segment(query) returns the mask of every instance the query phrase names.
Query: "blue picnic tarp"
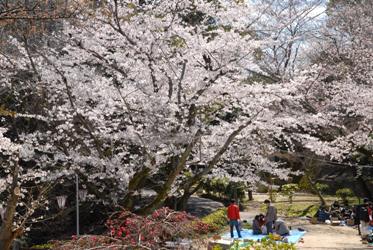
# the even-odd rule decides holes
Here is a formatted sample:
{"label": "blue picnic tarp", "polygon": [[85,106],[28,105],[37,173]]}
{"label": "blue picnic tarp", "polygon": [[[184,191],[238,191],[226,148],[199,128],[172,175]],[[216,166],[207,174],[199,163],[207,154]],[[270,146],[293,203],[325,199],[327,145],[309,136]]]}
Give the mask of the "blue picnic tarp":
{"label": "blue picnic tarp", "polygon": [[[291,230],[289,236],[285,236],[287,239],[289,243],[296,243],[303,237],[306,232],[304,231],[295,230]],[[242,239],[247,239],[257,241],[267,236],[268,235],[253,235],[253,231],[250,229],[243,229],[241,232]],[[229,232],[222,235],[222,238],[231,238],[230,233],[231,232]],[[237,239],[238,239],[237,233],[234,229],[234,238]]]}

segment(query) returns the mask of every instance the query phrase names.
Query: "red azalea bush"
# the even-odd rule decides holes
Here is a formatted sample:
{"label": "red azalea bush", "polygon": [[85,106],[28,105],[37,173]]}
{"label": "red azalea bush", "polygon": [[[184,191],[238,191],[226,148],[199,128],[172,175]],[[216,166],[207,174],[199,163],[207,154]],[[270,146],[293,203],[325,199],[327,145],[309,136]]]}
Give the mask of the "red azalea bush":
{"label": "red azalea bush", "polygon": [[204,234],[215,229],[195,217],[190,215],[185,212],[180,212],[174,211],[166,207],[154,211],[151,215],[145,217],[139,216],[125,210],[113,214],[107,221],[107,225],[109,229],[110,236],[121,240],[127,244],[136,245],[142,245],[150,247],[159,246],[166,241],[171,241],[180,238],[194,238],[196,234]]}
{"label": "red azalea bush", "polygon": [[191,239],[215,230],[216,228],[185,212],[174,211],[165,207],[154,211],[150,216],[139,216],[126,210],[113,213],[105,223],[109,230],[108,235],[96,236],[87,235],[79,238],[73,236],[71,241],[61,242],[53,242],[55,250],[82,249],[93,249],[97,250],[102,249],[158,249],[162,247],[166,241],[173,241],[182,238],[186,238]]}

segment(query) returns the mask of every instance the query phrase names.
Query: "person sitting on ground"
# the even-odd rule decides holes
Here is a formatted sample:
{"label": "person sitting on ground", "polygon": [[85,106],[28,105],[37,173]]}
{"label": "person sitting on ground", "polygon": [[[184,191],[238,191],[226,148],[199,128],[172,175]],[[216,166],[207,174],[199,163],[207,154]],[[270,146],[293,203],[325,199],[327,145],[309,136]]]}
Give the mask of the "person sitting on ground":
{"label": "person sitting on ground", "polygon": [[322,205],[321,205],[315,215],[315,216],[317,219],[317,221],[321,222],[325,222],[325,221],[330,219],[330,214],[326,211],[326,207]]}
{"label": "person sitting on ground", "polygon": [[266,223],[265,222],[265,215],[261,213],[260,215],[259,213],[259,220],[261,228],[263,225],[264,227]]}
{"label": "person sitting on ground", "polygon": [[233,227],[235,227],[237,231],[237,234],[239,238],[243,238],[241,236],[239,225],[240,216],[239,211],[239,207],[236,205],[235,200],[232,199],[230,204],[227,209],[227,216],[229,221],[231,237],[232,239],[234,236],[233,231]]}
{"label": "person sitting on ground", "polygon": [[267,210],[265,218],[266,225],[267,231],[266,233],[268,234],[273,233],[273,224],[277,219],[277,209],[272,205],[271,204],[270,199],[269,201],[268,199],[264,201],[264,205],[265,203],[267,207]]}
{"label": "person sitting on ground", "polygon": [[263,214],[259,214],[259,217],[260,227],[263,235],[264,233],[264,235],[267,234],[267,230],[266,226],[265,215]]}
{"label": "person sitting on ground", "polygon": [[337,200],[333,202],[330,209],[333,210],[339,210],[340,209],[340,205],[338,201]]}
{"label": "person sitting on ground", "polygon": [[330,207],[329,213],[331,217],[338,218],[340,221],[341,217],[340,210],[341,207],[338,201],[334,201]]}
{"label": "person sitting on ground", "polygon": [[280,220],[276,220],[274,224],[274,226],[276,234],[280,235],[281,236],[286,236],[290,234],[290,230],[289,229],[285,223],[284,221]]}
{"label": "person sitting on ground", "polygon": [[373,202],[369,202],[368,204],[368,208],[369,224],[371,226],[373,226]]}
{"label": "person sitting on ground", "polygon": [[262,234],[261,225],[260,219],[260,215],[256,215],[253,221],[252,225],[253,235],[258,235]]}

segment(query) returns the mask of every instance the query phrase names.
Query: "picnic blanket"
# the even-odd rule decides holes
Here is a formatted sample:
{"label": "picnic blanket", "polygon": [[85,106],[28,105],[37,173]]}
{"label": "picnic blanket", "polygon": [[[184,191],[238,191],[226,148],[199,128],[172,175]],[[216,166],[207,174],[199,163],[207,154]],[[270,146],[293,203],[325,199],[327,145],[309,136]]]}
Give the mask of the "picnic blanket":
{"label": "picnic blanket", "polygon": [[[306,232],[304,231],[295,230],[291,230],[289,236],[285,236],[287,239],[289,243],[296,243],[304,236]],[[242,239],[247,239],[256,241],[260,240],[265,237],[267,236],[265,235],[253,235],[253,233],[251,229],[243,229],[241,232]],[[222,238],[231,238],[230,233],[231,232],[229,232],[222,235]],[[238,238],[237,233],[238,232],[234,231],[234,238]]]}

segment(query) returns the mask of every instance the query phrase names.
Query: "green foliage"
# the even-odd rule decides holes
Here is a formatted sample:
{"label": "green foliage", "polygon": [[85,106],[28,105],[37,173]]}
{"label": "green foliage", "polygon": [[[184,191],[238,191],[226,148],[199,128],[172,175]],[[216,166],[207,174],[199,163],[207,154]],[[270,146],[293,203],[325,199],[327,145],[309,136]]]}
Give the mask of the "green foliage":
{"label": "green foliage", "polygon": [[315,185],[317,190],[322,194],[326,192],[330,188],[329,185],[320,183],[316,183],[316,185]]}
{"label": "green foliage", "polygon": [[297,184],[291,183],[293,184],[286,184],[281,187],[281,193],[286,196],[288,196],[290,204],[291,202],[292,204],[293,197],[295,193],[295,192],[299,190],[299,188],[298,184]]}
{"label": "green foliage", "polygon": [[228,184],[228,180],[225,178],[215,178],[211,179],[208,179],[204,181],[202,188],[209,194],[211,194],[220,198],[222,198],[223,195]]}
{"label": "green foliage", "polygon": [[260,242],[252,241],[254,240],[249,240],[248,242],[240,243],[239,241],[235,241],[233,246],[229,249],[232,250],[253,250],[251,249],[260,250],[296,250],[295,244],[282,242],[278,242],[276,236],[272,235],[269,235],[269,236],[262,238]]}
{"label": "green foliage", "polygon": [[239,200],[243,200],[245,197],[245,185],[241,182],[229,182],[225,190],[225,195],[227,198]]}
{"label": "green foliage", "polygon": [[202,222],[203,222],[216,229],[217,230],[222,228],[226,226],[227,224],[227,213],[225,208],[221,208],[210,214],[202,218]]}
{"label": "green foliage", "polygon": [[267,193],[269,190],[268,186],[260,183],[257,185],[257,187],[256,191],[259,193]]}
{"label": "green foliage", "polygon": [[226,178],[212,178],[214,179],[205,180],[202,187],[205,191],[208,194],[214,196],[219,199],[234,199],[243,200],[245,197],[245,192],[246,186],[241,182],[231,182]]}
{"label": "green foliage", "polygon": [[352,190],[348,188],[341,188],[343,189],[338,189],[336,192],[336,196],[340,198],[344,201],[346,201],[348,197],[349,198],[354,196],[354,194]]}
{"label": "green foliage", "polygon": [[308,192],[312,192],[313,191],[309,182],[306,176],[304,174],[304,177],[303,175],[299,181],[298,185],[300,190]]}
{"label": "green foliage", "polygon": [[214,245],[216,246],[213,246],[212,250],[224,250],[222,246],[218,245]]}
{"label": "green foliage", "polygon": [[175,35],[171,37],[171,41],[170,42],[171,46],[177,48],[182,48],[186,46],[186,42],[185,39],[177,35]]}
{"label": "green foliage", "polygon": [[271,193],[269,193],[269,198],[271,201],[272,202],[276,202],[278,196],[278,192],[274,190],[273,189]]}
{"label": "green foliage", "polygon": [[34,250],[39,249],[52,249],[54,248],[54,244],[48,243],[47,244],[35,245],[32,246],[31,249],[36,249]]}

